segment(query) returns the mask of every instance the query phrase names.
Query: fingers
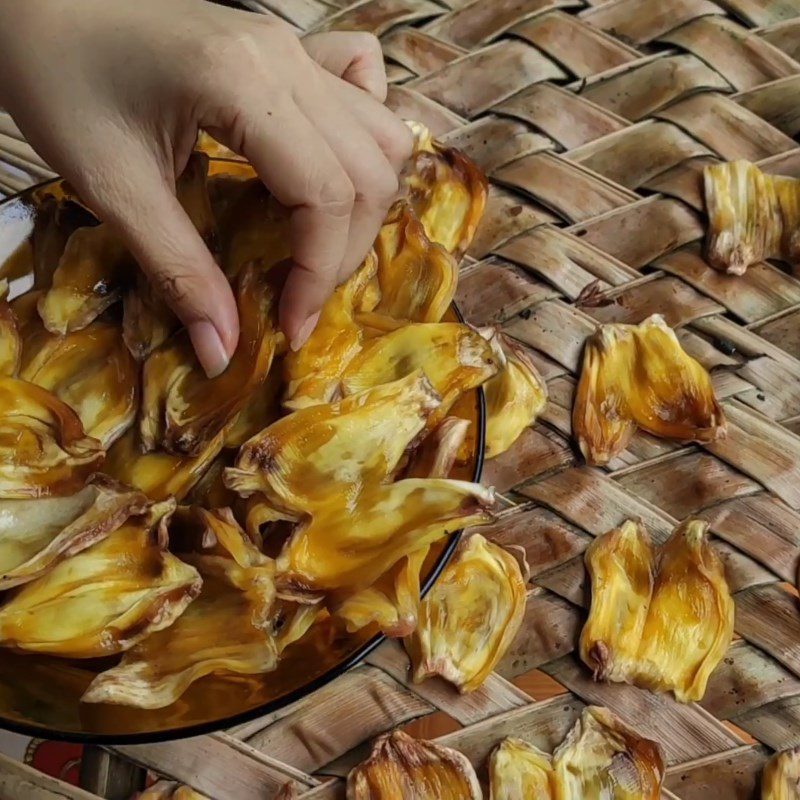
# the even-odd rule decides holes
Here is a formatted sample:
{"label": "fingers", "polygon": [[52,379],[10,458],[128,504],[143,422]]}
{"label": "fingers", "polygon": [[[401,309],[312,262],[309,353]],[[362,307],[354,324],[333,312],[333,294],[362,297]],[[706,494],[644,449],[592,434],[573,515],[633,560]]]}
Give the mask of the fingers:
{"label": "fingers", "polygon": [[104,221],[114,225],[148,277],[186,327],[201,365],[210,378],[226,369],[238,341],[239,329],[237,308],[230,286],[175,196],[173,187],[144,149],[140,152],[122,149],[122,164],[119,156],[101,180],[85,179],[78,188]]}
{"label": "fingers", "polygon": [[325,139],[295,104],[284,102],[270,113],[245,121],[239,145],[243,154],[253,165],[259,176],[279,201],[290,209],[290,243],[293,263],[280,301],[279,322],[293,347],[297,348],[312,330],[316,320],[309,323],[335,288],[339,269],[348,247],[350,221],[355,199],[355,191],[349,176]]}
{"label": "fingers", "polygon": [[368,92],[381,104],[385,101],[387,93],[387,82],[383,56],[379,40],[371,34],[364,32],[336,31],[324,33],[307,35],[301,41],[308,55],[328,72],[352,85]]}

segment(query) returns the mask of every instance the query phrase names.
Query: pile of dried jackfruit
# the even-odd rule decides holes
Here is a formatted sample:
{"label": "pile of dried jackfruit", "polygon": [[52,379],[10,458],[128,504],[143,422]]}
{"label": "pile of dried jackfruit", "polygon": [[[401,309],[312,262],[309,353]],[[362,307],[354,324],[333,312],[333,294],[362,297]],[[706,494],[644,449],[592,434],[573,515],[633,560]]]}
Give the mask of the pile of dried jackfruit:
{"label": "pile of dried jackfruit", "polygon": [[[119,662],[95,677],[82,700],[157,709],[173,703],[193,682],[210,673],[260,674],[274,670],[283,652],[320,620],[334,618],[352,632],[373,624],[390,635],[408,637],[419,677],[440,672],[467,690],[480,684],[518,628],[525,596],[522,570],[514,556],[476,536],[466,543],[435,593],[420,603],[420,574],[430,547],[451,532],[490,519],[494,493],[479,484],[447,477],[475,434],[454,407],[484,385],[488,400],[487,448],[493,456],[506,450],[544,407],[546,388],[526,353],[496,331],[444,320],[456,288],[458,263],[475,233],[486,199],[486,180],[463,154],[435,143],[422,126],[413,126],[417,147],[403,178],[405,194],[392,208],[368,257],[326,303],[316,329],[302,349],[292,352],[275,320],[288,251],[287,215],[244,163],[210,171],[207,155],[196,151],[177,185],[177,196],[234,287],[242,333],[228,370],[211,380],[203,374],[184,331],[111,229],[94,218],[62,185],[45,192],[30,241],[2,269],[8,279],[30,274],[33,288],[11,300],[4,282],[0,301],[0,647],[79,659],[119,655]],[[476,603],[462,606],[458,588],[465,572]],[[470,636],[461,649],[447,649],[448,630]]]}

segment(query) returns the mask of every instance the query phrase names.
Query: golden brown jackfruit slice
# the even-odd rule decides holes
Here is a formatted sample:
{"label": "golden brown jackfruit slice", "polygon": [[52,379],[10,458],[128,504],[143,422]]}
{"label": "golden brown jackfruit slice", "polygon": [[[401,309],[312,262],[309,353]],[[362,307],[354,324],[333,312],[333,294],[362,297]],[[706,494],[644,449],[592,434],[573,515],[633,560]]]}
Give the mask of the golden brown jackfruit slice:
{"label": "golden brown jackfruit slice", "polygon": [[620,527],[594,539],[587,549],[584,556],[592,587],[590,612],[581,634],[580,643],[581,658],[593,671],[597,680],[626,681],[634,670],[652,594],[654,567],[654,557],[648,533],[640,523],[626,520]]}
{"label": "golden brown jackfruit slice", "polygon": [[428,741],[415,739],[398,730],[378,737],[375,741],[370,757],[351,770],[347,779],[347,800],[441,800],[481,800],[482,794],[476,774],[469,760],[456,750]]}
{"label": "golden brown jackfruit slice", "polygon": [[459,550],[420,605],[417,629],[406,642],[414,670],[414,682],[420,682],[430,676],[439,675],[456,685],[463,692],[470,692],[480,687],[513,642],[524,616],[526,595],[525,581],[518,561],[507,551],[478,534],[474,534],[459,546]]}
{"label": "golden brown jackfruit slice", "polygon": [[336,403],[318,405],[302,409],[282,418],[244,444],[238,454],[235,468],[226,470],[226,484],[244,497],[260,492],[277,511],[285,512],[290,520],[304,514],[314,514],[353,500],[365,487],[381,484],[391,476],[409,446],[423,430],[427,419],[439,407],[439,398],[420,371],[396,381],[343,399]]}
{"label": "golden brown jackfruit slice", "polygon": [[233,279],[247,263],[258,261],[265,268],[269,268],[290,257],[289,213],[269,192],[258,177],[233,183],[218,183],[218,196],[215,203],[218,210],[220,253],[220,263],[228,278]]}
{"label": "golden brown jackfruit slice", "polygon": [[581,637],[581,656],[598,678],[632,683],[656,691],[672,691],[681,702],[697,701],[703,697],[708,679],[730,644],[733,631],[733,602],[725,579],[723,566],[707,540],[707,522],[689,519],[678,527],[661,550],[655,580],[651,577],[653,558],[647,535],[642,527],[631,522],[595,540],[587,551],[586,558],[592,581],[592,604],[590,614]]}
{"label": "golden brown jackfruit slice", "polygon": [[761,800],[796,800],[800,794],[800,748],[793,749],[777,753],[765,764],[761,780]]}
{"label": "golden brown jackfruit slice", "polygon": [[653,315],[638,325],[604,324],[587,340],[572,418],[573,429],[582,452],[589,464],[605,464],[624,450],[637,427],[657,436],[685,441],[709,442],[725,434],[725,423],[722,410],[716,399],[709,375],[703,367],[683,350],[675,334],[660,315]]}
{"label": "golden brown jackfruit slice", "polygon": [[553,761],[557,787],[556,796],[559,800],[660,800],[664,770],[664,763],[659,744],[641,737],[605,708],[590,706],[585,708],[564,741],[555,751]]}
{"label": "golden brown jackfruit slice", "polygon": [[132,518],[104,539],[85,550],[60,562],[42,577],[22,587],[0,610],[0,645],[27,651],[76,658],[94,658],[124,651],[155,632],[170,626],[199,592],[202,580],[195,568],[179,560],[166,550],[166,525],[175,502],[169,501],[152,505],[145,514]]}
{"label": "golden brown jackfruit slice", "polygon": [[709,222],[707,241],[707,259],[713,267],[731,274],[743,275],[749,265],[771,258],[778,258],[797,265],[800,259],[800,181],[790,177],[767,175],[751,162],[740,160],[732,162],[715,164],[704,168],[704,181],[705,199]]}
{"label": "golden brown jackfruit slice", "polygon": [[462,528],[491,521],[489,510],[494,504],[494,492],[478,484],[448,479],[411,479],[363,490],[357,500],[338,504],[312,516],[309,521],[300,523],[277,560],[277,587],[283,596],[301,599],[319,592],[341,589],[356,591],[372,585],[400,559]]}
{"label": "golden brown jackfruit slice", "polygon": [[555,774],[553,770],[550,756],[524,740],[508,736],[491,753],[489,764],[490,800],[556,800]]}
{"label": "golden brown jackfruit slice", "polygon": [[339,399],[341,377],[344,370],[361,348],[363,333],[355,318],[357,307],[368,283],[375,274],[377,265],[374,253],[370,252],[364,262],[346,282],[337,288],[324,305],[317,325],[306,343],[298,351],[288,351],[284,359],[284,377],[286,384],[284,396],[284,406],[288,409],[295,410]]}
{"label": "golden brown jackfruit slice", "polygon": [[38,578],[58,562],[95,544],[121,525],[131,516],[143,513],[147,505],[147,499],[141,494],[99,479],[71,496],[30,500],[0,500],[0,590],[6,590]]}
{"label": "golden brown jackfruit slice", "polygon": [[134,487],[147,495],[150,499],[160,501],[172,496],[181,501],[204,474],[211,463],[222,450],[226,434],[226,429],[209,441],[197,456],[180,456],[161,451],[142,453],[136,428],[130,428],[108,451],[102,468],[104,473],[125,484]]}
{"label": "golden brown jackfruit slice", "polygon": [[207,131],[199,130],[195,146],[195,150],[207,154],[210,158],[221,159],[241,159],[242,157],[237,154],[232,150],[215,139]]}
{"label": "golden brown jackfruit slice", "polygon": [[496,349],[491,338],[487,340],[479,331],[461,323],[408,324],[407,326],[365,342],[360,352],[352,359],[342,375],[341,383],[345,395],[351,395],[399,379],[421,368],[441,399],[441,405],[428,421],[429,427],[435,426],[444,416],[459,396],[482,384],[497,372],[502,355]]}
{"label": "golden brown jackfruit slice", "polygon": [[25,338],[23,349],[24,364],[20,372],[20,377],[50,391],[77,413],[88,435],[99,440],[106,449],[133,424],[138,407],[139,379],[138,366],[126,347],[118,325],[96,321],[84,329],[59,336],[47,332],[43,327]]}
{"label": "golden brown jackfruit slice", "polygon": [[421,223],[406,203],[398,202],[393,206],[381,228],[375,244],[378,265],[376,278],[369,288],[370,301],[362,311],[372,310],[395,319],[417,322],[439,322],[449,307],[456,291],[458,268],[454,258],[445,248],[429,240]]}
{"label": "golden brown jackfruit slice", "polygon": [[214,512],[194,508],[179,510],[170,530],[170,548],[199,571],[203,580],[202,590],[197,598],[169,628],[153,634],[125,653],[119,665],[96,676],[82,698],[83,702],[123,704],[143,708],[162,708],[176,701],[193,682],[212,673],[260,674],[274,669],[278,656],[276,633],[272,628],[274,592],[274,562],[262,554],[235,521],[228,510]]}
{"label": "golden brown jackfruit slice", "polygon": [[[70,236],[52,276],[52,281],[39,301],[39,311],[46,328],[52,332],[61,334],[83,328],[121,298],[125,289],[134,281],[138,267],[133,257],[112,228],[106,222],[93,227],[80,227]],[[176,183],[176,196],[208,244],[213,237],[213,230],[206,227],[214,222],[210,216],[206,186],[208,159],[202,154],[196,153],[191,156],[183,173]],[[138,323],[129,318],[128,335],[137,351]],[[146,331],[142,331],[143,341],[147,338]]]}
{"label": "golden brown jackfruit slice", "polygon": [[267,377],[276,349],[285,339],[277,329],[276,320],[278,292],[273,278],[257,264],[251,263],[241,271],[238,280],[238,305],[241,331],[237,347],[226,370],[215,378],[208,378],[194,355],[188,335],[183,332],[151,355],[145,363],[143,373],[143,395],[140,431],[142,443],[148,452],[158,447],[177,454],[196,455],[232,421]]}
{"label": "golden brown jackfruit slice", "polygon": [[52,393],[31,383],[14,378],[0,377],[0,498],[20,499],[70,494],[82,487],[89,475],[99,467],[104,455],[100,442],[86,435],[78,415]]}
{"label": "golden brown jackfruit slice", "polygon": [[131,800],[210,800],[206,796],[199,793],[187,786],[179,784],[176,782],[164,780],[160,780],[135,796]]}
{"label": "golden brown jackfruit slice", "polygon": [[17,374],[21,359],[22,346],[16,318],[8,299],[9,286],[5,279],[0,279],[0,376],[12,377]]}
{"label": "golden brown jackfruit slice", "polygon": [[282,379],[282,361],[274,359],[267,377],[254,391],[246,402],[228,431],[225,441],[225,448],[237,448],[279,419],[282,414],[280,404],[280,394],[283,388]]}
{"label": "golden brown jackfruit slice", "polygon": [[408,200],[431,241],[440,244],[459,259],[468,249],[484,211],[489,183],[478,167],[458,150],[444,146],[432,139],[429,131],[420,123],[409,123],[415,138],[414,154],[402,177]]}
{"label": "golden brown jackfruit slice", "polygon": [[499,334],[500,349],[504,357],[504,363],[499,372],[484,384],[486,411],[485,456],[492,459],[508,450],[527,427],[532,425],[546,406],[548,394],[546,385],[525,348],[510,337]]}
{"label": "golden brown jackfruit slice", "polygon": [[734,620],[734,603],[725,578],[724,567],[707,539],[708,522],[700,520],[688,520],[676,529],[661,551],[659,568],[637,658],[636,683],[658,691],[672,690],[678,700],[684,702],[699,701],[704,695],[708,679],[725,654],[732,640]]}
{"label": "golden brown jackfruit slice", "polygon": [[[426,546],[402,558],[372,586],[351,594],[334,593],[328,596],[326,603],[335,617],[343,620],[347,631],[353,632],[375,623],[384,634],[391,637],[402,637],[410,635],[416,627],[420,595],[420,574],[430,547]],[[405,477],[428,478],[446,478],[450,473],[464,439],[469,422],[456,418],[446,418],[423,442],[415,453]]]}

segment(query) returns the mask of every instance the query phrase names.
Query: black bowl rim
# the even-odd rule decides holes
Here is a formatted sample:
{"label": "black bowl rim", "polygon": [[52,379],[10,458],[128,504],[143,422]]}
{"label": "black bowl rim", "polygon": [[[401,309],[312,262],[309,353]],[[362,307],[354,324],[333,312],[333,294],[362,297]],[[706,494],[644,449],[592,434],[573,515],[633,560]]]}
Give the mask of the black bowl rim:
{"label": "black bowl rim", "polygon": [[[210,734],[246,723],[284,708],[318,690],[356,666],[386,640],[386,636],[380,632],[363,644],[348,657],[314,679],[278,698],[243,712],[211,721],[148,733],[112,734],[73,731],[65,732],[8,719],[0,713],[0,728],[27,736],[76,743],[108,746],[157,743]],[[476,483],[481,478],[485,454],[486,407],[483,388],[477,387],[477,429],[475,463],[472,478]],[[461,538],[462,530],[452,534],[421,588],[422,597],[428,592],[451,558]],[[59,180],[55,178],[34,185],[0,200],[0,209],[15,201],[27,202],[30,194]],[[454,301],[451,306],[458,320],[464,324],[465,319]],[[212,159],[216,161],[232,161],[229,159]]]}

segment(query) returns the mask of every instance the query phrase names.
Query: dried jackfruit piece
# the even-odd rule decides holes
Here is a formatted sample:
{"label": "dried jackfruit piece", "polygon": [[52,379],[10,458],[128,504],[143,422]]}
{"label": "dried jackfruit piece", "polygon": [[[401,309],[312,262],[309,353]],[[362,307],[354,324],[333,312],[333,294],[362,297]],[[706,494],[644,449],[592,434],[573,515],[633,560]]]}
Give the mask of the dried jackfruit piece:
{"label": "dried jackfruit piece", "polygon": [[725,434],[725,423],[722,410],[716,399],[709,375],[703,367],[683,350],[674,332],[660,315],[653,315],[638,325],[604,324],[587,340],[572,418],[573,429],[582,452],[589,464],[606,464],[625,449],[637,426],[653,435],[685,441],[710,442]]}
{"label": "dried jackfruit piece", "polygon": [[313,515],[310,521],[300,523],[277,560],[277,586],[281,595],[300,599],[309,594],[340,589],[355,591],[372,586],[381,575],[400,559],[460,529],[490,521],[489,510],[495,503],[494,492],[478,484],[457,480],[413,478],[363,491],[356,502],[343,503]]}
{"label": "dried jackfruit piece", "polygon": [[0,377],[0,498],[20,499],[70,494],[82,487],[89,475],[99,467],[104,455],[100,442],[86,435],[78,415],[68,406],[47,390],[28,382],[16,378]]}
{"label": "dried jackfruit piece", "polygon": [[423,226],[406,203],[398,202],[391,208],[375,242],[378,268],[376,281],[369,286],[370,308],[361,307],[360,311],[375,311],[396,319],[418,322],[439,322],[449,307],[456,291],[458,268],[453,256],[441,246],[430,241],[426,235]]}
{"label": "dried jackfruit piece", "polygon": [[137,430],[131,427],[108,451],[102,468],[104,473],[125,484],[136,488],[153,500],[164,500],[171,496],[180,502],[202,477],[211,463],[223,449],[227,428],[206,444],[197,456],[180,456],[161,451],[142,453]]}
{"label": "dried jackfruit piece", "polygon": [[488,183],[485,176],[473,162],[456,149],[444,146],[432,139],[429,131],[421,123],[409,123],[415,138],[414,153],[402,177],[408,200],[422,224],[429,239],[440,244],[459,259],[468,249],[484,211],[488,190]]}
{"label": "dried jackfruit piece", "polygon": [[476,774],[469,760],[456,750],[428,741],[415,739],[398,730],[378,737],[375,741],[370,757],[351,770],[347,779],[347,800],[465,800],[481,800],[482,794]]}
{"label": "dried jackfruit piece", "polygon": [[218,185],[218,196],[215,203],[219,225],[220,263],[226,275],[231,279],[235,278],[244,265],[257,260],[266,269],[290,257],[289,213],[268,191],[259,177],[232,183],[228,181],[224,186]]}
{"label": "dried jackfruit piece", "polygon": [[[420,593],[420,575],[429,550],[427,545],[402,558],[372,586],[352,594],[338,595],[334,593],[328,597],[327,604],[335,616],[343,620],[348,631],[354,632],[374,623],[388,637],[402,637],[410,635],[416,627]],[[450,473],[464,439],[468,421],[455,418],[445,418],[415,453],[405,477],[430,478],[446,478]]]}
{"label": "dried jackfruit piece", "polygon": [[421,368],[441,399],[441,405],[429,420],[429,426],[437,425],[460,395],[482,384],[497,372],[502,354],[498,353],[492,342],[475,329],[460,323],[422,323],[406,325],[393,332],[367,341],[342,374],[341,383],[345,395],[350,395],[403,377]]}
{"label": "dried jackfruit piece", "polygon": [[335,400],[340,397],[340,384],[342,373],[361,348],[363,333],[355,318],[357,307],[365,289],[376,272],[377,264],[374,252],[370,252],[363,263],[345,283],[338,287],[324,305],[318,323],[306,343],[298,351],[289,351],[284,358],[284,377],[286,384],[283,404],[287,409],[295,410]]}
{"label": "dried jackfruit piece", "polygon": [[590,706],[585,708],[564,741],[554,752],[553,761],[557,787],[556,797],[569,800],[659,800],[665,770],[662,753],[657,743],[641,737],[605,708]]}
{"label": "dried jackfruit piece", "polygon": [[532,425],[546,406],[548,394],[546,385],[525,348],[510,337],[498,333],[500,351],[504,357],[503,365],[499,372],[485,383],[483,387],[486,405],[485,454],[487,458],[493,458],[507,451],[527,427]]}
{"label": "dried jackfruit piece", "polygon": [[707,540],[707,522],[690,519],[679,526],[661,549],[657,571],[653,580],[653,557],[646,532],[640,525],[629,522],[595,540],[587,551],[586,559],[592,581],[592,604],[590,614],[581,637],[581,656],[598,678],[632,683],[656,691],[672,691],[681,702],[697,701],[703,697],[709,676],[722,658],[732,639],[734,605],[725,577],[723,565]]}
{"label": "dried jackfruit piece", "polygon": [[767,175],[751,162],[739,160],[734,162],[716,164],[704,167],[704,190],[709,223],[707,242],[707,259],[713,267],[731,274],[742,275],[751,264],[771,258],[779,258],[794,264],[800,261],[800,181],[790,177]]}
{"label": "dried jackfruit piece", "polygon": [[144,449],[149,452],[158,447],[177,454],[196,455],[235,418],[267,376],[277,347],[285,340],[277,328],[276,319],[278,294],[274,279],[257,264],[251,263],[239,274],[237,297],[241,330],[238,345],[226,370],[215,378],[208,378],[194,355],[188,335],[183,332],[151,355],[145,363],[143,371],[143,393],[140,433]]}
{"label": "dried jackfruit piece", "polygon": [[0,279],[0,375],[8,377],[16,376],[20,364],[22,347],[17,322],[8,299],[9,286],[5,279]]}
{"label": "dried jackfruit piece", "polygon": [[708,522],[700,520],[688,520],[677,528],[661,550],[659,567],[638,653],[635,682],[657,691],[672,690],[678,700],[684,702],[699,701],[704,695],[708,679],[725,654],[732,640],[734,620],[734,604],[725,577],[724,566],[707,539]]}
{"label": "dried jackfruit piece", "polygon": [[550,756],[524,740],[508,736],[492,752],[489,763],[490,800],[555,800],[556,796],[555,777]]}
{"label": "dried jackfruit piece", "polygon": [[172,781],[160,780],[154,784],[133,797],[132,800],[211,800],[187,786]]}
{"label": "dried jackfruit piece", "polygon": [[115,324],[96,321],[84,329],[59,336],[49,333],[41,326],[38,331],[31,331],[28,325],[24,343],[24,364],[20,372],[20,377],[50,391],[77,413],[87,434],[101,442],[106,449],[132,425],[137,411],[139,382],[138,367],[125,345],[119,327]]}
{"label": "dried jackfruit piece", "polygon": [[142,708],[162,708],[175,702],[194,681],[213,673],[258,674],[272,670],[277,663],[278,651],[271,616],[274,598],[274,562],[262,554],[235,521],[227,509],[215,512],[194,508],[179,511],[170,529],[170,547],[183,561],[196,567],[203,581],[199,596],[169,628],[152,634],[125,653],[119,665],[97,675],[82,698],[83,702],[120,704]]}
{"label": "dried jackfruit piece", "polygon": [[71,496],[30,500],[0,500],[0,591],[12,588],[38,578],[58,562],[95,544],[121,525],[131,516],[143,513],[147,505],[147,499],[141,494],[99,479]]}
{"label": "dried jackfruit piece", "polygon": [[244,497],[260,492],[276,511],[285,513],[287,519],[296,519],[297,515],[314,514],[355,498],[365,486],[381,484],[393,473],[408,447],[422,431],[429,416],[438,408],[439,399],[428,381],[419,371],[399,380],[344,399],[336,403],[318,405],[302,409],[282,418],[243,445],[236,460],[236,467],[226,470],[226,484]]}
{"label": "dried jackfruit piece", "polygon": [[470,692],[480,687],[513,641],[522,622],[526,596],[525,581],[518,561],[507,551],[477,533],[461,544],[456,554],[420,605],[417,629],[406,642],[414,669],[414,682],[420,682],[430,676],[439,675],[456,685],[463,692]]}
{"label": "dried jackfruit piece", "polygon": [[[131,284],[138,269],[137,263],[113,229],[106,222],[93,227],[80,227],[70,236],[52,276],[52,281],[39,301],[39,311],[46,328],[52,332],[62,334],[83,328],[121,298],[125,289]],[[206,226],[213,225],[205,184],[209,160],[202,154],[196,153],[191,156],[183,173],[176,183],[176,196],[207,242],[213,238],[213,231]],[[135,336],[130,329],[129,338]]]}
{"label": "dried jackfruit piece", "polygon": [[153,633],[173,624],[200,590],[201,580],[195,568],[179,560],[167,550],[166,525],[175,502],[153,504],[145,514],[131,518],[103,540],[57,564],[41,578],[22,587],[0,610],[0,645],[21,650],[77,658],[93,658],[122,652]]}
{"label": "dried jackfruit piece", "polygon": [[76,229],[69,238],[53,275],[51,284],[42,295],[38,304],[39,312],[46,328],[53,333],[62,334],[85,327],[121,298],[125,282],[137,267],[136,262],[111,227],[104,223],[93,227],[84,227]]}
{"label": "dried jackfruit piece", "polygon": [[374,585],[347,596],[340,602],[333,600],[328,602],[333,614],[344,621],[346,630],[351,633],[375,623],[384,635],[391,637],[404,637],[410,635],[417,626],[417,611],[420,595],[420,572],[428,552],[427,546],[403,558],[379,578]]}
{"label": "dried jackfruit piece", "polygon": [[237,448],[281,417],[280,394],[283,387],[282,380],[282,362],[275,363],[274,361],[266,378],[252,393],[237,416],[235,421],[229,428],[225,441],[225,448]]}
{"label": "dried jackfruit piece", "polygon": [[593,671],[597,680],[626,681],[634,670],[652,594],[654,567],[654,557],[648,534],[641,523],[626,521],[619,527],[594,539],[587,549],[584,556],[592,587],[590,612],[581,634],[580,643],[580,657]]}
{"label": "dried jackfruit piece", "polygon": [[219,159],[241,159],[242,157],[237,154],[232,150],[215,139],[207,131],[199,130],[195,146],[195,150],[202,152],[212,158]]}
{"label": "dried jackfruit piece", "polygon": [[797,800],[800,787],[800,747],[777,753],[768,761],[763,770],[761,781],[761,800]]}

